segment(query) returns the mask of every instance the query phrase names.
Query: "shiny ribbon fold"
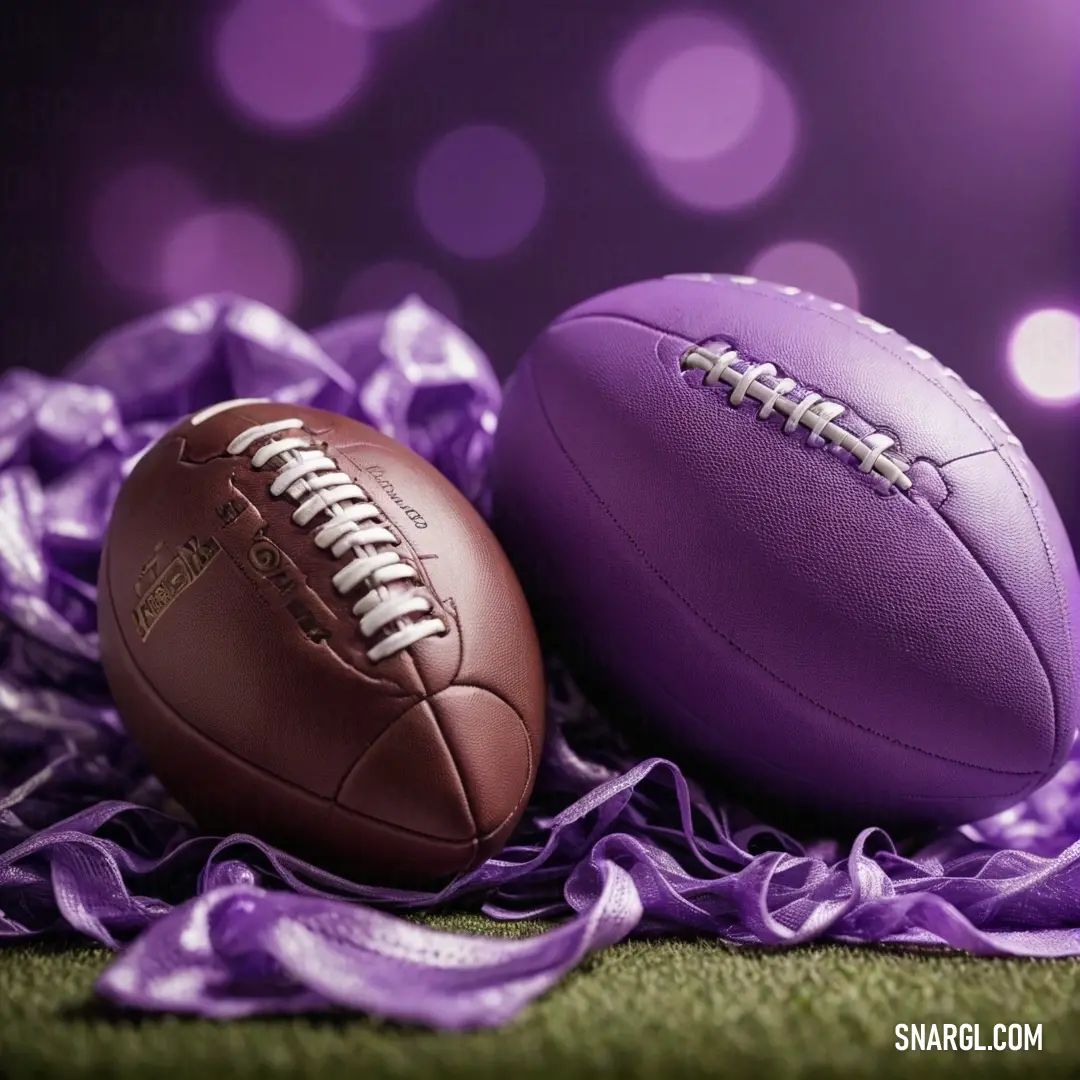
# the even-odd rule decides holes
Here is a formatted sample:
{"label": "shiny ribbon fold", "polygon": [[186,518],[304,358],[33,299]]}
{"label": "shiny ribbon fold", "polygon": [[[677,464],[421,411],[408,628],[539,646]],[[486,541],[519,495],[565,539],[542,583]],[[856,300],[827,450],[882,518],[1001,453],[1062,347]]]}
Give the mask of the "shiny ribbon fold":
{"label": "shiny ribbon fold", "polygon": [[[308,335],[266,306],[234,296],[206,296],[124,327],[102,339],[56,380],[19,369],[0,377],[0,938],[16,940],[74,930],[119,951],[98,982],[98,992],[122,1006],[223,1017],[344,1007],[451,1030],[504,1024],[588,954],[632,935],[698,934],[731,945],[791,945],[814,940],[948,946],[984,955],[1080,956],[1080,755],[1075,752],[1057,778],[1024,803],[986,822],[941,834],[914,850],[871,828],[846,847],[834,841],[802,843],[707,795],[668,760],[634,760],[611,721],[592,710],[553,656],[548,660],[550,733],[532,806],[505,851],[437,893],[379,889],[350,883],[247,836],[203,836],[153,779],[111,707],[97,657],[94,577],[100,545],[116,490],[139,453],[181,415],[219,400],[255,396],[315,404],[368,422],[420,452],[486,512],[485,468],[499,409],[499,383],[476,343],[418,299]],[[541,918],[562,921],[539,935],[496,938],[440,932],[402,915],[439,909],[453,902],[505,921]]]}

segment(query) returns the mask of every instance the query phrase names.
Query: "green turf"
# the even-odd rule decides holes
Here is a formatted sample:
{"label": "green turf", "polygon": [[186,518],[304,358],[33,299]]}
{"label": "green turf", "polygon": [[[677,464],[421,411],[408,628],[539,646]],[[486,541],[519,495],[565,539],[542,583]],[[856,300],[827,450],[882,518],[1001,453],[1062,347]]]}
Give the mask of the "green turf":
{"label": "green turf", "polygon": [[[0,948],[0,1075],[6,1080],[27,1077],[200,1077],[436,1077],[576,1078],[751,1077],[758,1079],[838,1075],[945,1077],[963,1069],[981,1077],[1080,1075],[1080,961],[978,960],[951,955],[820,947],[778,952],[731,951],[705,941],[622,944],[592,958],[503,1030],[445,1035],[354,1016],[292,1017],[218,1023],[183,1018],[116,1014],[91,996],[93,978],[110,960],[105,950],[82,946],[11,946]],[[1020,1053],[897,1052],[892,1027],[900,1021],[981,1022],[985,1034],[998,1021],[1043,1024],[1043,1051]],[[430,920],[445,929],[523,934],[541,929],[539,925],[504,926],[466,915]]]}

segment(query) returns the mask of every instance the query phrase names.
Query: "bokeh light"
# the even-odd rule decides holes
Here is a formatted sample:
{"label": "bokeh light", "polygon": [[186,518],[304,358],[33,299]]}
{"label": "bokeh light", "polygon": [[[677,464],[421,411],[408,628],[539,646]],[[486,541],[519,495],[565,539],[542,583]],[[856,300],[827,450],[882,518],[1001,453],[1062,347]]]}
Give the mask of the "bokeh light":
{"label": "bokeh light", "polygon": [[609,103],[619,124],[626,134],[632,137],[635,128],[643,94],[653,76],[673,58],[688,50],[706,45],[727,47],[745,51],[751,47],[745,34],[719,16],[703,13],[684,13],[657,18],[641,27],[621,48],[610,71],[608,85]]}
{"label": "bokeh light", "polygon": [[213,47],[215,69],[222,89],[234,108],[254,123],[280,130],[307,130],[325,124],[353,102],[362,86],[369,67],[370,54],[369,37],[363,29],[333,17],[323,6],[300,0],[236,0],[217,27]]}
{"label": "bokeh light", "polygon": [[284,232],[267,218],[245,208],[222,208],[197,214],[178,224],[166,239],[162,255],[160,277],[165,297],[177,303],[200,293],[233,292],[264,303],[288,315],[298,298],[301,276],[298,258]]}
{"label": "bokeh light", "polygon": [[609,76],[609,101],[620,128],[658,187],[681,203],[702,212],[728,212],[742,209],[768,196],[791,166],[798,143],[798,116],[792,96],[780,75],[768,66],[742,31],[718,17],[705,14],[685,14],[659,18],[638,31],[619,53]]}
{"label": "bokeh light", "polygon": [[645,83],[634,119],[634,131],[643,150],[649,155],[677,161],[708,159],[729,149],[744,137],[754,122],[760,107],[763,85],[761,64],[749,52],[726,45],[710,44],[691,47],[666,59]]}
{"label": "bokeh light", "polygon": [[763,251],[752,260],[747,269],[748,273],[761,279],[784,285],[795,286],[825,299],[840,303],[854,310],[859,310],[859,288],[855,273],[846,261],[834,250],[821,244],[805,241],[791,241],[775,245]]}
{"label": "bokeh light", "polygon": [[1015,380],[1032,397],[1046,404],[1065,405],[1080,401],[1080,314],[1063,309],[1049,308],[1035,311],[1022,318],[1012,332],[1008,345],[1008,358]]}
{"label": "bokeh light", "polygon": [[545,200],[545,178],[540,162],[532,148],[514,132],[492,125],[468,125],[445,134],[428,150],[418,169],[415,188],[416,209],[423,224],[436,241],[455,254],[470,258],[488,258],[514,250],[537,225]]}
{"label": "bokeh light", "polygon": [[395,28],[415,21],[436,4],[437,0],[319,0],[328,13],[348,25],[374,31]]}
{"label": "bokeh light", "polygon": [[663,190],[687,206],[703,212],[734,212],[760,202],[775,190],[787,172],[797,148],[798,124],[794,102],[788,89],[775,73],[765,67],[762,71],[762,99],[758,120],[750,129],[745,138],[727,152],[700,161],[676,161],[654,158],[647,160],[649,171]]}
{"label": "bokeh light", "polygon": [[200,211],[206,203],[195,181],[169,164],[145,163],[119,172],[104,186],[90,211],[89,224],[91,246],[98,262],[113,283],[142,296],[157,297],[161,294],[160,265],[161,249],[167,235],[178,223]]}
{"label": "bokeh light", "polygon": [[460,322],[460,308],[452,287],[435,272],[424,266],[407,260],[386,260],[361,269],[349,279],[343,289],[337,308],[337,315],[345,316],[392,309],[411,295],[417,295],[430,307],[440,312],[455,323]]}

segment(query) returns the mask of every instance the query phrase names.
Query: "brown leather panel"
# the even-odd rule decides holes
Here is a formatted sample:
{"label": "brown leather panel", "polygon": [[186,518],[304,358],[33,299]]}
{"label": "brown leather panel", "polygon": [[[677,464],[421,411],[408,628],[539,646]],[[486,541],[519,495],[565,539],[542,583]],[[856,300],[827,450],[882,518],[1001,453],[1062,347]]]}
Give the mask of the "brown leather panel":
{"label": "brown leather panel", "polygon": [[[167,488],[159,482],[159,469],[136,470],[129,479],[111,524],[102,573],[108,573],[107,593],[120,611],[125,640],[143,673],[173,710],[220,745],[278,776],[299,779],[312,792],[331,798],[351,765],[389,723],[416,702],[392,684],[364,676],[349,667],[323,642],[311,639],[294,613],[297,602],[332,634],[354,635],[356,626],[337,622],[297,569],[288,592],[256,569],[249,555],[262,520],[253,512],[223,526],[214,509],[231,496],[230,467],[225,460],[202,466],[178,465],[170,470]],[[165,604],[144,635],[133,613],[145,610],[146,597],[181,586],[172,599],[165,594],[151,610]],[[184,546],[191,540],[218,548],[193,579]],[[279,572],[284,576],[293,564],[281,550]],[[170,565],[176,566],[177,581],[170,585]],[[151,564],[140,580],[138,570]]]}
{"label": "brown leather panel", "polygon": [[391,817],[396,824],[413,831],[449,840],[472,840],[477,834],[455,759],[444,741],[430,704],[425,701],[415,706],[391,725],[359,760],[345,781],[337,797],[341,805],[375,818]]}
{"label": "brown leather panel", "polygon": [[[184,420],[145,454],[121,489],[111,520],[99,578],[103,629],[115,604],[112,628],[102,631],[102,659],[122,717],[161,779],[204,825],[213,821],[263,836],[294,837],[295,850],[342,855],[341,844],[321,835],[334,827],[349,833],[395,837],[368,851],[362,862],[377,877],[379,865],[398,875],[406,865],[422,881],[428,872],[410,859],[430,857],[433,876],[468,865],[479,849],[470,841],[479,829],[483,853],[495,851],[523,809],[522,791],[530,791],[543,740],[545,699],[539,647],[521,589],[499,544],[471,505],[432,466],[364,424],[301,406],[265,402],[231,408],[195,426]],[[346,561],[316,547],[313,536],[324,515],[303,527],[293,521],[294,501],[270,495],[275,463],[257,471],[250,463],[259,441],[237,456],[227,453],[228,442],[251,426],[294,417],[302,427],[272,437],[302,436],[314,442],[366,491],[398,541],[398,554],[416,568],[447,633],[420,641],[398,654],[373,663],[352,607],[366,587],[341,597],[331,580]],[[307,807],[289,812],[272,803],[279,791],[287,804]],[[425,832],[433,852],[408,837]],[[336,794],[353,808],[328,809]],[[455,842],[450,856],[435,836]],[[423,702],[435,694],[437,717]]]}
{"label": "brown leather panel", "polygon": [[511,706],[485,689],[466,686],[452,686],[430,700],[443,735],[464,776],[478,835],[484,837],[493,834],[523,807],[531,793],[535,771],[535,761],[527,730],[521,718]]}
{"label": "brown leather panel", "polygon": [[541,656],[530,613],[515,574],[499,544],[473,506],[428,463],[398,454],[398,445],[372,431],[374,438],[342,447],[339,453],[357,469],[361,485],[379,500],[385,491],[373,483],[373,476],[390,485],[408,509],[419,509],[430,528],[418,531],[406,512],[392,499],[379,504],[417,557],[442,611],[449,611],[460,634],[460,658],[453,673],[441,669],[440,639],[423,640],[412,650],[422,671],[433,672],[439,664],[439,674],[425,676],[425,684],[433,694],[453,682],[485,686],[510,703],[526,720],[537,754],[543,741],[544,696]]}
{"label": "brown leather panel", "polygon": [[426,885],[470,867],[477,859],[476,841],[452,841],[416,834],[384,821],[378,821],[310,793],[257,768],[204,737],[177,715],[157,694],[132,661],[110,605],[103,605],[99,614],[102,650],[110,656],[109,679],[117,707],[163,783],[208,832],[224,835],[246,831],[297,856],[357,881],[371,881],[379,884]]}

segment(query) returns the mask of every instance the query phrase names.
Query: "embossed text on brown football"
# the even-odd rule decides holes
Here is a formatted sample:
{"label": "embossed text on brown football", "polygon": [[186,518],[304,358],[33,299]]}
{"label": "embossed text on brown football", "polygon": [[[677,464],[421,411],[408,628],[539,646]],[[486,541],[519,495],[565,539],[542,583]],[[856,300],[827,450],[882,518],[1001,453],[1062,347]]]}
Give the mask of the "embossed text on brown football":
{"label": "embossed text on brown football", "polygon": [[[207,828],[250,831],[305,856],[366,879],[429,881],[468,867],[502,847],[532,788],[543,735],[543,680],[532,622],[509,564],[477,512],[435,469],[381,433],[343,417],[299,406],[249,402],[229,405],[181,423],[140,460],[117,500],[101,565],[102,656],[119,711],[166,785]],[[221,548],[199,573],[198,588],[179,591],[145,641],[112,614],[157,544],[161,563],[193,536],[203,545],[212,536]],[[365,558],[361,579],[345,571]]]}

